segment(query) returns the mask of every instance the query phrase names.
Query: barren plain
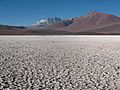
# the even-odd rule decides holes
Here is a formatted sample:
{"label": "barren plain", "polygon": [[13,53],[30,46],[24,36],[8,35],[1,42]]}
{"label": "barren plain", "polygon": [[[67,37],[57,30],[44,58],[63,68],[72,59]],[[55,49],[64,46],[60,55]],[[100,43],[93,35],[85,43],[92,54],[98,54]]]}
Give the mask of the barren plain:
{"label": "barren plain", "polygon": [[120,36],[0,36],[0,90],[120,90]]}

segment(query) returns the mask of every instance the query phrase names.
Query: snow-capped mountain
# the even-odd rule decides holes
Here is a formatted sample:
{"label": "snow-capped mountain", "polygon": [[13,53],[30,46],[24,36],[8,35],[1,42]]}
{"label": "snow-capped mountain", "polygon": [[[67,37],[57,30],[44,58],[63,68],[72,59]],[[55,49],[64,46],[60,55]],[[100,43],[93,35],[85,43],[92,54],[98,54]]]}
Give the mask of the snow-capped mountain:
{"label": "snow-capped mountain", "polygon": [[59,23],[63,21],[61,18],[56,17],[52,17],[50,18],[44,19],[37,22],[35,25],[39,25],[44,24],[50,25],[55,23]]}
{"label": "snow-capped mountain", "polygon": [[56,17],[52,17],[50,18],[44,19],[39,21],[35,24],[32,25],[32,28],[37,29],[52,29],[50,28],[54,29],[53,28],[55,29],[61,27],[59,28],[67,26],[72,23],[72,19],[63,19]]}
{"label": "snow-capped mountain", "polygon": [[120,33],[120,17],[109,14],[93,11],[95,12],[91,12],[83,16],[70,18],[66,19],[63,19],[56,17],[49,18],[38,21],[36,24],[26,28],[29,30],[35,31],[39,31],[41,32],[47,30],[50,32],[51,30],[51,32],[55,30],[56,31],[66,31],[71,33],[71,32],[75,34],[75,33],[79,34],[77,33],[83,33],[81,34],[85,33],[89,34],[94,32],[95,33],[116,33],[114,34]]}
{"label": "snow-capped mountain", "polygon": [[98,12],[91,12],[88,14],[83,16],[70,18],[66,19],[62,19],[57,17],[48,18],[43,20],[38,21],[36,24],[31,26],[25,27],[2,25],[0,25],[0,35],[85,35],[101,35],[99,34],[103,35],[107,34],[108,35],[120,35],[120,17],[109,14]]}

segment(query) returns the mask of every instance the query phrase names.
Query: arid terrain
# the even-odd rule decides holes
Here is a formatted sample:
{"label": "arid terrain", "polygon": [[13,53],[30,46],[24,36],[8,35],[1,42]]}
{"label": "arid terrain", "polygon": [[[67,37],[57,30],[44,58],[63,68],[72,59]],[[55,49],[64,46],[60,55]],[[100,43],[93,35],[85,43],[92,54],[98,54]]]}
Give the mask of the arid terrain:
{"label": "arid terrain", "polygon": [[120,36],[0,36],[0,90],[120,90]]}
{"label": "arid terrain", "polygon": [[114,14],[110,14],[99,12],[94,11],[89,13],[78,17],[74,17],[70,18],[62,19],[58,17],[54,17],[43,19],[32,25],[26,26],[18,26],[2,25],[0,23],[0,35],[120,35],[120,17],[118,16],[112,15]]}

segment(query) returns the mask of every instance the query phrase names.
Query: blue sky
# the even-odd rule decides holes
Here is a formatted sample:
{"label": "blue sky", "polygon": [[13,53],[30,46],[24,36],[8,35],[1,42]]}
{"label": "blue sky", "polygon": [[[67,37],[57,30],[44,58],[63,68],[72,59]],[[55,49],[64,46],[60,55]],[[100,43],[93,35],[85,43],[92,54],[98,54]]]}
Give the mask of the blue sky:
{"label": "blue sky", "polygon": [[0,22],[1,24],[16,25],[30,25],[39,20],[45,18],[50,17],[54,17],[54,16],[62,18],[67,18],[79,16],[87,14],[87,13],[95,10],[96,11],[112,14],[119,16],[120,16],[120,0],[0,0]]}

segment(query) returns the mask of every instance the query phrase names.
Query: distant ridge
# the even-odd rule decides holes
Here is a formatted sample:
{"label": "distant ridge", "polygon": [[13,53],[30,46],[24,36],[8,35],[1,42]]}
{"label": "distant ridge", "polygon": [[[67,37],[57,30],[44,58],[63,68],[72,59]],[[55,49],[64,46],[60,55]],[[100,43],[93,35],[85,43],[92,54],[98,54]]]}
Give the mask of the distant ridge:
{"label": "distant ridge", "polygon": [[91,12],[86,15],[78,17],[66,19],[62,19],[58,17],[53,17],[38,21],[37,23],[31,26],[27,27],[8,26],[4,25],[0,25],[0,34],[3,35],[16,35],[14,34],[23,35],[85,35],[83,34],[88,35],[106,35],[120,35],[120,17],[115,16],[110,14],[106,14],[101,12],[100,12],[95,11]]}

